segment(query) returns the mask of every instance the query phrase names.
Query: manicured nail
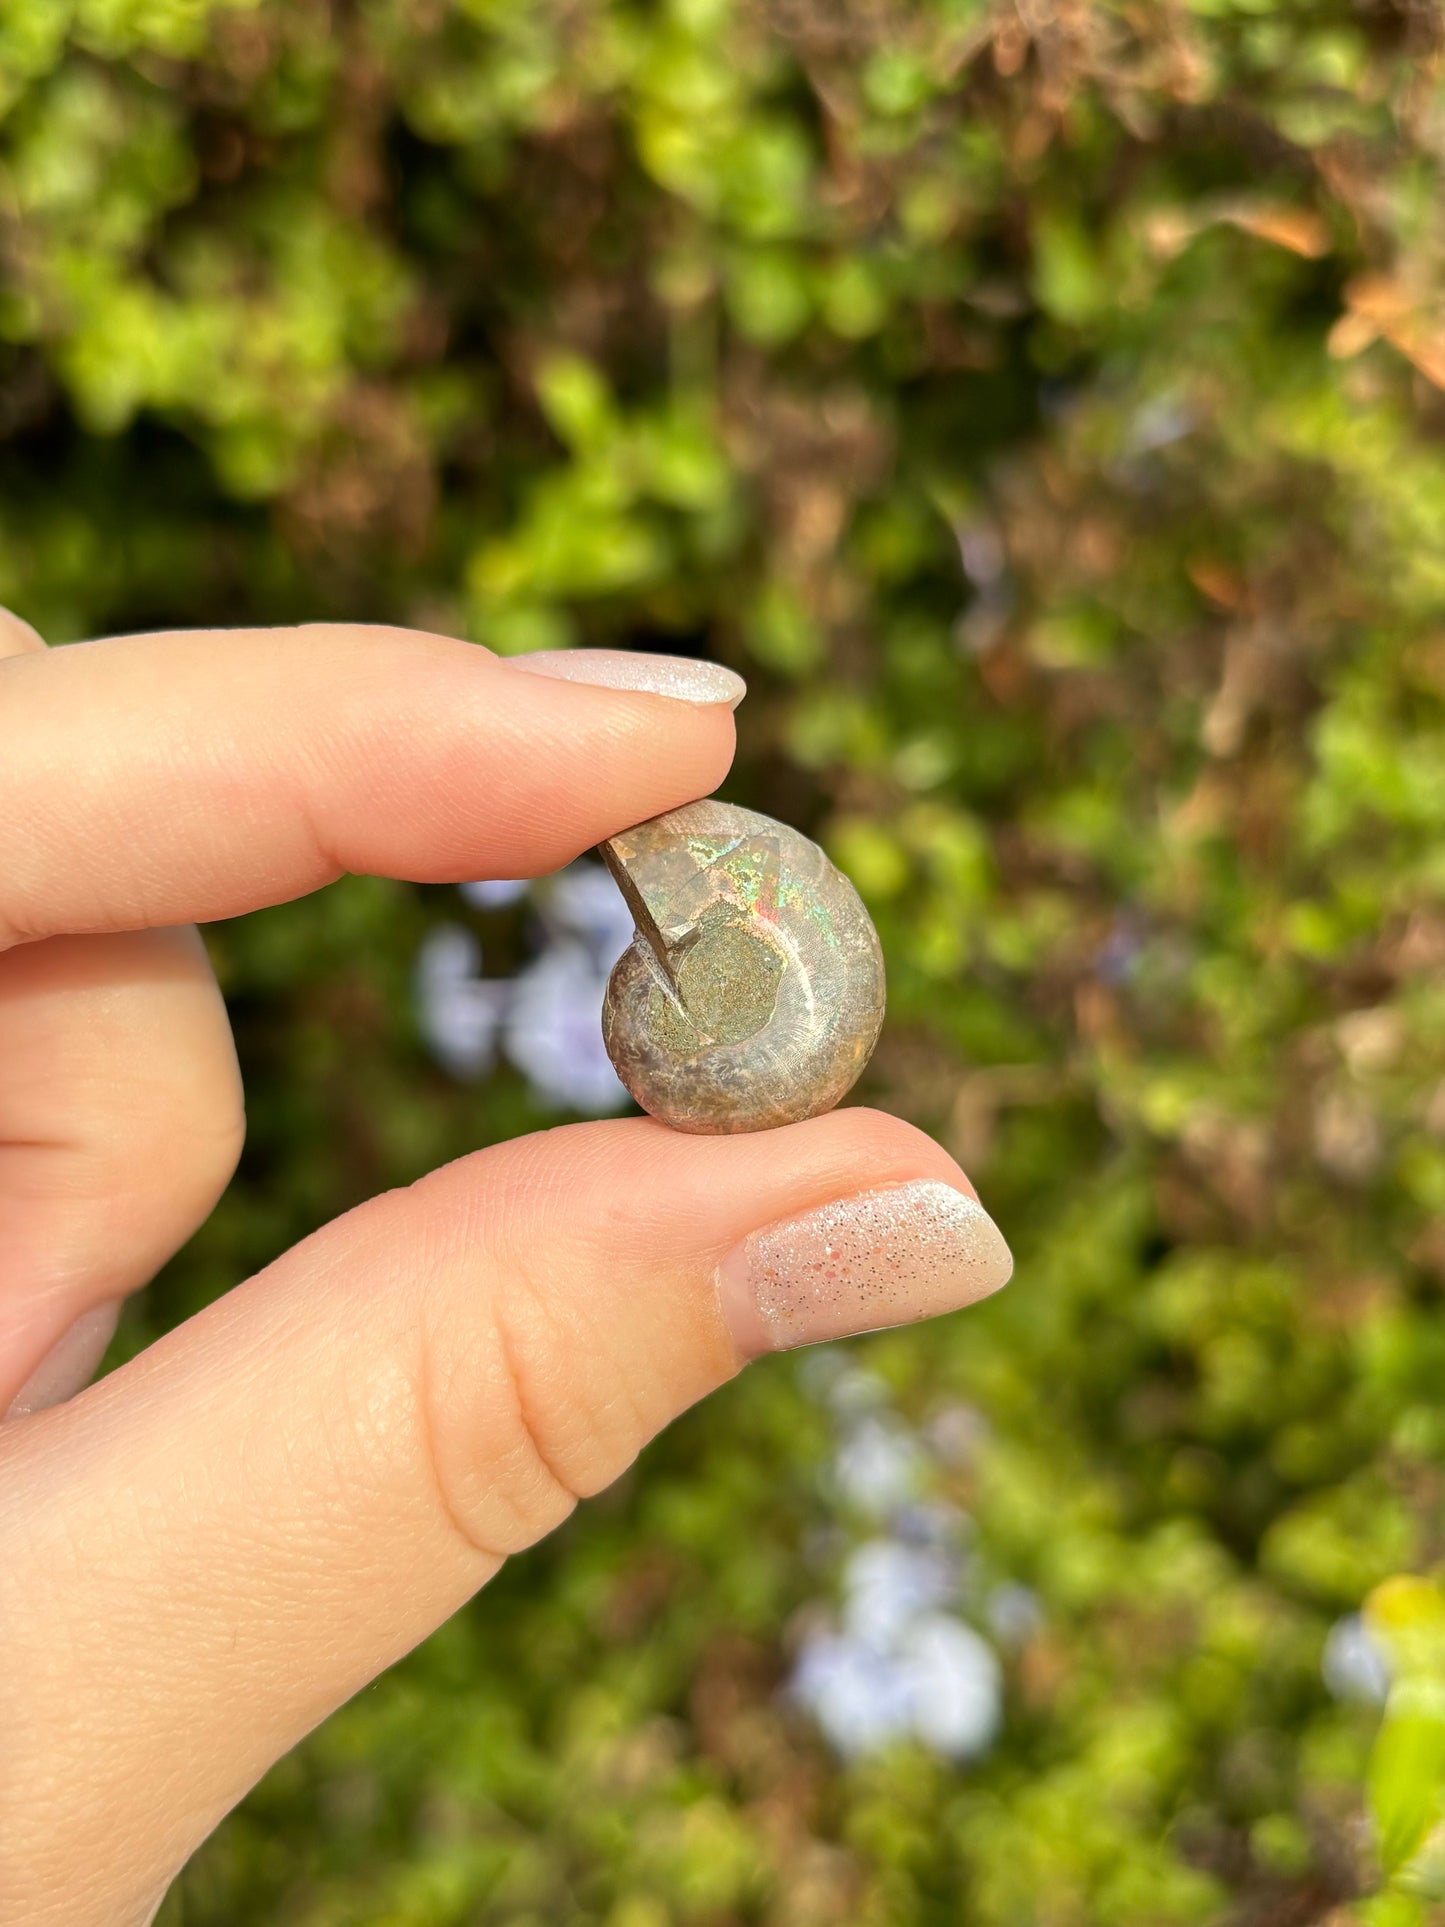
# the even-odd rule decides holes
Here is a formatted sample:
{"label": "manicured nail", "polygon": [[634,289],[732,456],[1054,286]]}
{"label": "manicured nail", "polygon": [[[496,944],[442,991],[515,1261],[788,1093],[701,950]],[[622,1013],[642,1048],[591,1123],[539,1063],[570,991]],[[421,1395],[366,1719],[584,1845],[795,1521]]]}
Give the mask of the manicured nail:
{"label": "manicured nail", "polygon": [[723,1260],[718,1277],[723,1310],[741,1352],[752,1356],[915,1321],[971,1304],[1007,1283],[1014,1263],[1003,1237],[982,1206],[967,1194],[939,1181],[920,1181],[861,1193],[779,1222],[750,1235]]}
{"label": "manicured nail", "polygon": [[5,1415],[9,1419],[35,1413],[68,1399],[84,1387],[94,1375],[116,1330],[121,1308],[121,1300],[104,1302],[83,1313],[40,1361],[15,1396]]}
{"label": "manicured nail", "polygon": [[725,704],[734,710],[747,692],[744,678],[722,665],[694,658],[592,648],[542,651],[507,659],[508,666],[541,675],[620,690],[656,694],[696,704]]}

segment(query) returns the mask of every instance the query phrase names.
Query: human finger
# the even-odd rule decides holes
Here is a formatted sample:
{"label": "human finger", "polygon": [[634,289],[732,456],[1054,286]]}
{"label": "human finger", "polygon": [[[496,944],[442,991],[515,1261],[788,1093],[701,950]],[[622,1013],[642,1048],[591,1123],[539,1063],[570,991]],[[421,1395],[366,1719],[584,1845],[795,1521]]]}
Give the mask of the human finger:
{"label": "human finger", "polygon": [[[479,875],[550,867],[616,825],[712,787],[727,764],[740,680],[718,666],[610,652],[536,658],[527,676],[460,642],[387,629],[321,629],[131,637],[6,663],[0,696],[0,930],[31,938],[0,957],[0,1410],[30,1411],[76,1389],[101,1356],[123,1293],[136,1289],[198,1224],[224,1185],[241,1143],[242,1103],[228,1027],[203,950],[193,934],[124,928],[296,894],[348,865],[411,875]],[[14,618],[0,622],[0,656],[44,652],[36,633]],[[104,933],[84,939],[44,935],[67,926]],[[540,679],[595,676],[601,689]]]}
{"label": "human finger", "polygon": [[110,1927],[145,1920],[184,1858],[274,1758],[455,1609],[511,1555],[552,1529],[578,1500],[612,1482],[656,1431],[758,1352],[953,1309],[1004,1283],[1011,1263],[1002,1239],[946,1153],[904,1123],[854,1109],[762,1135],[710,1138],[675,1135],[647,1119],[573,1127],[481,1152],[341,1218],[67,1406],[9,1426],[0,1437],[0,1474],[15,1499],[0,1520],[0,1622],[8,1632],[0,1704],[11,1790],[0,1846],[0,1888],[30,1927]]}
{"label": "human finger", "polygon": [[244,1135],[243,1098],[229,1024],[203,944],[193,925],[168,929],[42,940],[0,954],[0,1354],[0,1412],[34,1410],[78,1389],[100,1361],[124,1296],[141,1287],[206,1217],[233,1173]]}
{"label": "human finger", "polygon": [[33,626],[10,610],[0,606],[0,659],[18,655],[42,652],[46,646],[43,639]]}
{"label": "human finger", "polygon": [[[242,1136],[241,1095],[229,1027],[205,952],[193,928],[42,942],[0,954],[0,1404],[0,1413],[30,1411],[69,1395],[92,1375],[115,1329],[122,1296],[146,1280],[206,1215],[231,1173]],[[0,659],[44,652],[45,642],[29,623],[0,607]]]}
{"label": "human finger", "polygon": [[0,943],[222,918],[304,894],[348,870],[431,882],[546,872],[623,827],[711,791],[726,773],[734,742],[731,707],[743,685],[727,671],[698,664],[694,699],[532,673],[468,644],[415,631],[319,624],[296,630],[200,631],[134,636],[14,656],[0,662]]}

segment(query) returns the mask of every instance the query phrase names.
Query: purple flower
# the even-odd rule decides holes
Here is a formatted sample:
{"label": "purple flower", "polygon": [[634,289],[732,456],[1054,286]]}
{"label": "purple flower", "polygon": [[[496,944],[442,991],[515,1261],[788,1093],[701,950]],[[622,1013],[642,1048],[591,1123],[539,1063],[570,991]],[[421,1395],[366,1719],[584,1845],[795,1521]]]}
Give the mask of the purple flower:
{"label": "purple flower", "polygon": [[843,1581],[844,1598],[843,1621],[847,1632],[882,1650],[892,1647],[914,1620],[945,1605],[953,1595],[955,1579],[953,1562],[937,1548],[906,1545],[893,1538],[877,1538],[858,1545],[847,1561]]}
{"label": "purple flower", "polygon": [[524,1073],[536,1094],[545,1101],[588,1114],[601,1115],[621,1110],[629,1100],[606,1054],[601,1037],[601,1010],[606,980],[586,948],[576,939],[556,942],[526,967],[512,983],[502,1043],[507,1056]]}
{"label": "purple flower", "polygon": [[441,925],[428,934],[418,955],[415,972],[418,1019],[422,1034],[439,1062],[455,1077],[466,1080],[481,1076],[493,1063],[497,1033],[507,992],[506,984],[480,979],[481,949],[474,935],[460,926]]}
{"label": "purple flower", "polygon": [[1007,552],[999,529],[986,519],[955,526],[963,571],[973,591],[971,600],[956,626],[956,643],[967,654],[984,655],[996,644],[1007,625],[1014,606],[1014,593],[1009,577]]}
{"label": "purple flower", "polygon": [[997,589],[1005,579],[1007,571],[1007,556],[1001,534],[994,524],[983,519],[954,526],[964,573],[978,590],[986,593]]}
{"label": "purple flower", "polygon": [[924,1436],[931,1451],[946,1464],[955,1467],[966,1467],[972,1464],[989,1435],[988,1420],[978,1408],[965,1402],[954,1400],[943,1405],[932,1413],[924,1428]]}
{"label": "purple flower", "polygon": [[[572,865],[544,885],[537,903],[548,942],[540,954],[512,980],[481,979],[481,949],[472,933],[458,926],[444,925],[427,936],[417,960],[416,981],[420,1028],[437,1059],[457,1078],[476,1078],[492,1066],[498,1047],[525,1074],[535,1094],[546,1103],[596,1115],[618,1111],[629,1101],[601,1045],[601,1009],[608,971],[632,935],[632,919],[604,867],[586,862]],[[526,881],[486,879],[459,885],[461,895],[471,906],[486,909],[512,903],[528,889]]]}
{"label": "purple flower", "polygon": [[791,1694],[814,1718],[827,1739],[844,1757],[853,1758],[875,1751],[909,1732],[912,1693],[907,1679],[889,1657],[856,1638],[826,1633],[814,1637],[803,1649],[791,1681]]}
{"label": "purple flower", "polygon": [[855,1363],[848,1353],[838,1348],[830,1348],[830,1354],[841,1362],[842,1369],[835,1373],[825,1387],[828,1403],[837,1420],[845,1424],[866,1414],[881,1412],[889,1403],[889,1390],[885,1381],[876,1373]]}
{"label": "purple flower", "polygon": [[935,1611],[909,1619],[883,1645],[851,1631],[814,1633],[804,1644],[788,1687],[791,1697],[811,1714],[830,1743],[846,1758],[859,1758],[904,1738],[912,1738],[945,1758],[962,1761],[986,1753],[1000,1729],[1003,1704],[1002,1672],[992,1648],[973,1629],[947,1614]]}
{"label": "purple flower", "polygon": [[1037,1595],[1029,1588],[1016,1582],[1004,1582],[993,1591],[987,1602],[988,1623],[996,1638],[1006,1646],[1018,1647],[1026,1644],[1040,1629],[1043,1619],[1042,1607]]}
{"label": "purple flower", "polygon": [[1134,975],[1144,949],[1145,932],[1138,918],[1124,910],[1116,914],[1109,933],[1095,958],[1094,973],[1105,984],[1120,985],[1127,984]]}
{"label": "purple flower", "polygon": [[504,907],[518,900],[529,888],[527,879],[482,879],[458,884],[460,895],[471,907],[483,910]]}
{"label": "purple flower", "polygon": [[893,1537],[910,1546],[944,1551],[958,1564],[960,1544],[972,1536],[975,1527],[969,1515],[947,1499],[931,1496],[905,1506],[889,1521]]}
{"label": "purple flower", "polygon": [[946,1758],[960,1760],[980,1756],[992,1745],[1002,1722],[1003,1684],[999,1661],[988,1643],[970,1627],[943,1613],[921,1616],[906,1629],[899,1643],[897,1660],[909,1697],[909,1726],[919,1740]]}
{"label": "purple flower", "polygon": [[1126,431],[1127,454],[1137,457],[1168,446],[1191,434],[1196,425],[1193,413],[1180,399],[1166,395],[1152,397],[1135,411]]}
{"label": "purple flower", "polygon": [[1390,1691],[1391,1671],[1387,1657],[1360,1614],[1352,1613],[1337,1620],[1327,1636],[1321,1662],[1321,1670],[1326,1687],[1336,1699],[1379,1705],[1384,1703]]}
{"label": "purple flower", "polygon": [[633,918],[610,875],[602,865],[581,860],[569,866],[549,881],[540,897],[543,918],[551,930],[581,942],[604,980],[633,937]]}
{"label": "purple flower", "polygon": [[870,1415],[851,1427],[840,1444],[832,1471],[843,1500],[876,1518],[884,1518],[908,1505],[918,1494],[927,1469],[926,1457],[914,1436],[897,1418]]}
{"label": "purple flower", "polygon": [[[845,1505],[887,1524],[854,1546],[843,1562],[841,1610],[835,1619],[813,1607],[813,1627],[804,1638],[787,1691],[811,1713],[834,1749],[850,1760],[907,1738],[952,1761],[968,1761],[989,1749],[1003,1721],[1003,1673],[990,1641],[949,1610],[974,1589],[971,1518],[933,1490],[940,1460],[969,1463],[987,1432],[986,1420],[975,1408],[953,1402],[934,1414],[924,1433],[914,1432],[893,1409],[886,1380],[854,1364],[844,1348],[826,1348],[799,1367],[801,1381],[828,1407],[840,1434],[832,1467],[833,1486]],[[999,1638],[1022,1636],[1038,1622],[1037,1600],[1021,1586],[1003,1586],[991,1599]]]}

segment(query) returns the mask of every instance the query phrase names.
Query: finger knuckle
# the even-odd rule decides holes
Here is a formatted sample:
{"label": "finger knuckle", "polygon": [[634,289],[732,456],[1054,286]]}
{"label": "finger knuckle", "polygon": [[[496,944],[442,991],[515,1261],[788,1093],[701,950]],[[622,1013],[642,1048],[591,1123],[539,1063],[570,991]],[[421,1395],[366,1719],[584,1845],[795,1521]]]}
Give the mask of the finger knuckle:
{"label": "finger knuckle", "polygon": [[579,1478],[558,1413],[556,1388],[561,1373],[554,1334],[527,1283],[513,1275],[505,1287],[492,1290],[478,1311],[431,1332],[424,1344],[421,1404],[427,1456],[449,1522],[472,1548],[498,1560],[531,1545],[562,1522],[584,1494],[587,1481]]}
{"label": "finger knuckle", "polygon": [[535,1542],[561,1522],[579,1501],[610,1485],[677,1407],[668,1370],[645,1368],[616,1313],[615,1281],[597,1261],[597,1212],[585,1211],[586,1235],[578,1235],[580,1145],[573,1141],[574,1159],[559,1158],[559,1146],[544,1137],[484,1152],[485,1176],[471,1159],[437,1172],[410,1189],[410,1208],[433,1228],[432,1283],[421,1285],[422,1384],[429,1457],[449,1516],[470,1543],[501,1558]]}

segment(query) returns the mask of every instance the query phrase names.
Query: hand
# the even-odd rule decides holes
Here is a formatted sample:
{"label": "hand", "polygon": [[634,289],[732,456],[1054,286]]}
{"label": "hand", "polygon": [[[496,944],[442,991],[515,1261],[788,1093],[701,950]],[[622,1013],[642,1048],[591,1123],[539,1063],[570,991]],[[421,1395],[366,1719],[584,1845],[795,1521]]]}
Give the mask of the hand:
{"label": "hand", "polygon": [[950,1309],[1004,1282],[1008,1252],[952,1160],[912,1127],[858,1108],[757,1137],[684,1138],[644,1118],[568,1127],[472,1155],[329,1225],[79,1397],[114,1324],[115,1310],[202,1221],[229,1180],[243,1136],[242,1096],[225,1014],[193,921],[232,916],[322,887],[347,869],[429,882],[546,872],[628,824],[711,791],[726,772],[734,742],[727,672],[602,654],[505,662],[461,642],[395,630],[339,627],[129,637],[48,652],[25,624],[1,618],[0,639],[0,1411],[0,1672],[0,1890],[7,1927],[126,1927],[149,1920],[187,1855],[274,1759],[458,1607],[500,1567],[621,1473],[655,1431],[761,1351]]}

